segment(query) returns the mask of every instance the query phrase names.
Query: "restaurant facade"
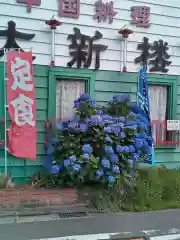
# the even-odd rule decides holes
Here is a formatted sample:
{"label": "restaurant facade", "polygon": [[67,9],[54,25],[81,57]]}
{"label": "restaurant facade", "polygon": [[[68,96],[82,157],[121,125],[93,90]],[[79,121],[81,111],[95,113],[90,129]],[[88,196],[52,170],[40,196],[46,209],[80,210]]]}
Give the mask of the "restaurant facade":
{"label": "restaurant facade", "polygon": [[[25,51],[32,51],[36,101],[37,149],[37,156],[36,160],[17,158],[9,154],[5,163],[4,146],[0,150],[0,172],[4,172],[5,164],[17,183],[24,183],[28,177],[42,169],[45,155],[45,147],[46,131],[45,120],[58,118],[65,119],[72,117],[72,103],[81,93],[86,92],[96,99],[99,104],[105,104],[116,94],[130,94],[132,101],[136,101],[138,88],[138,73],[142,65],[147,65],[148,71],[149,94],[151,113],[151,119],[160,121],[180,119],[180,2],[163,0],[159,3],[154,0],[142,0],[136,1],[122,0],[116,1],[102,0],[36,0],[32,1],[24,0],[0,0],[0,49],[0,92],[1,137],[3,142],[5,107],[6,71],[6,55],[3,48],[20,48]],[[155,153],[156,165],[162,164],[170,168],[179,167],[180,147],[176,145],[161,145],[156,146]],[[8,31],[16,34],[8,34]]]}

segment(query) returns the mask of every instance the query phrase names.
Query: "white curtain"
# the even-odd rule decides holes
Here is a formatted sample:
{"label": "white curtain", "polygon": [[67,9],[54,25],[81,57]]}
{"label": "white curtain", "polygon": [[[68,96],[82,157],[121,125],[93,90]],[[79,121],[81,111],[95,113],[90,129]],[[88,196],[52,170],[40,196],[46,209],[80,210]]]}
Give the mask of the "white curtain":
{"label": "white curtain", "polygon": [[150,107],[150,115],[152,123],[154,121],[155,121],[152,125],[153,134],[155,142],[157,139],[158,141],[159,142],[163,142],[165,139],[166,125],[162,122],[167,119],[166,118],[167,104],[168,88],[167,86],[157,85],[149,85],[148,88],[149,99]]}
{"label": "white curtain", "polygon": [[58,80],[56,84],[56,118],[63,120],[66,120],[72,118],[73,114],[73,108],[74,100],[78,98],[80,95],[81,94],[85,92],[85,83],[84,81],[68,80]]}

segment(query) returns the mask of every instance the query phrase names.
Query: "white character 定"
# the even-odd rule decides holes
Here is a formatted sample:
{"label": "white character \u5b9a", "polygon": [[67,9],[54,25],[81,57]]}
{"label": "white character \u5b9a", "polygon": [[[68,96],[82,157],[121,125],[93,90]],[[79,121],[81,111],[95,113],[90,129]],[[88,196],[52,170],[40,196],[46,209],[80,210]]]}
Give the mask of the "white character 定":
{"label": "white character \u5b9a", "polygon": [[[13,61],[11,64],[11,72],[14,78],[14,81],[11,87],[12,89],[13,90],[17,90],[15,89],[19,88],[25,91],[32,91],[33,89],[32,79],[31,70],[30,72],[31,68],[30,63],[26,60],[21,59],[20,57],[16,57],[15,60],[15,64]],[[32,83],[29,83],[30,82]]]}

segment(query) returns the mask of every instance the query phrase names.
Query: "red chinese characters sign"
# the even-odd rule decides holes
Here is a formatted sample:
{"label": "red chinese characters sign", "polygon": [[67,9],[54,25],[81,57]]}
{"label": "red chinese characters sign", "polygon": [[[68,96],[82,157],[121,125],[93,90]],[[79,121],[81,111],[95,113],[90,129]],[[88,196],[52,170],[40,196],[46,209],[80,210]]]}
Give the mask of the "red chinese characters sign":
{"label": "red chinese characters sign", "polygon": [[17,0],[17,3],[22,3],[27,5],[27,12],[31,12],[32,8],[33,5],[40,6],[41,4],[41,0]]}
{"label": "red chinese characters sign", "polygon": [[27,158],[31,159],[36,160],[36,106],[35,91],[33,74],[32,63],[32,52],[9,52],[7,56],[7,98],[9,114],[12,122],[9,129],[8,134],[8,148],[10,153],[15,156],[21,158]]}
{"label": "red chinese characters sign", "polygon": [[78,19],[79,18],[80,10],[80,0],[59,0],[59,16],[64,17],[69,17]]}

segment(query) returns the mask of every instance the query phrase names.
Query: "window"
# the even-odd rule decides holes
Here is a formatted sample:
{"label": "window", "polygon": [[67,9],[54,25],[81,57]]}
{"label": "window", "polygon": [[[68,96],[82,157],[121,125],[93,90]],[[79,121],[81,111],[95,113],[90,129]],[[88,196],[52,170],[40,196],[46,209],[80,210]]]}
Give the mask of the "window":
{"label": "window", "polygon": [[81,80],[65,79],[66,80],[61,79],[57,79],[56,84],[56,118],[60,119],[65,120],[72,118],[73,114],[73,106],[74,100],[78,98],[81,95],[79,94],[85,93],[85,81]]}
{"label": "window", "polygon": [[171,119],[169,106],[170,106],[171,101],[170,90],[171,92],[171,87],[167,85],[150,84],[148,89],[150,108],[150,114],[152,125],[153,136],[156,143],[156,146],[164,144],[167,141],[177,141],[176,138],[176,133],[172,131],[173,132],[167,132],[167,129],[166,120]]}

